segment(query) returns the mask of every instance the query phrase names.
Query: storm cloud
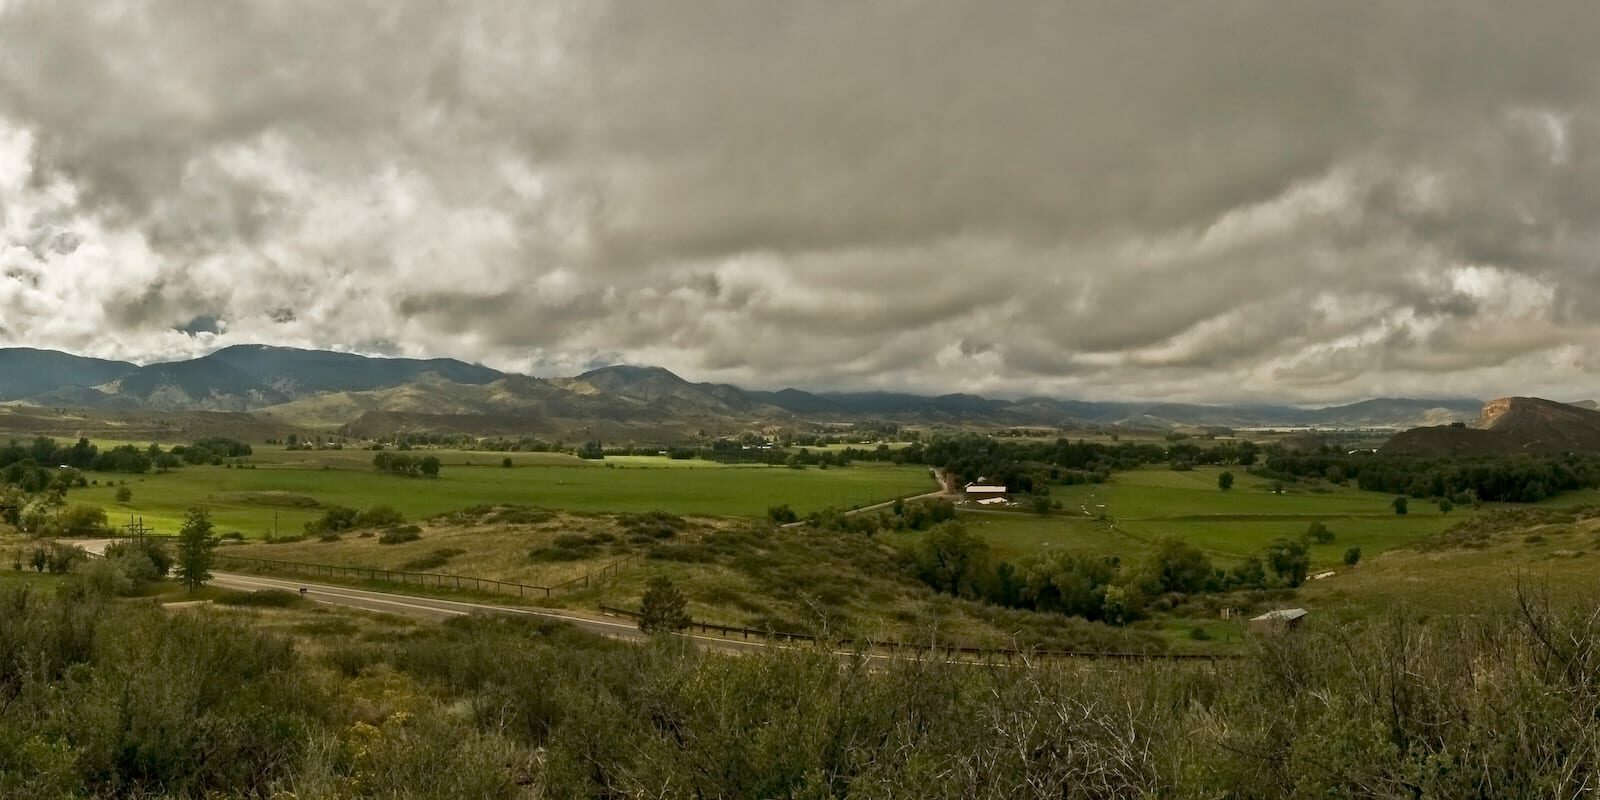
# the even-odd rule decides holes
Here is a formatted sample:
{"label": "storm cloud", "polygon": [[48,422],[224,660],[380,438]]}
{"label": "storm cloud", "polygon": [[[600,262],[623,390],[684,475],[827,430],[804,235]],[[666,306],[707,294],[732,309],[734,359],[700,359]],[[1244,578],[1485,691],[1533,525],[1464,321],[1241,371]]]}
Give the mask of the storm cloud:
{"label": "storm cloud", "polygon": [[505,369],[563,375],[606,361],[659,364],[691,377],[752,385],[1217,401],[1333,402],[1374,395],[1592,397],[1600,360],[1600,15],[1585,1],[1511,8],[1502,3],[986,3],[895,0],[872,4],[725,2],[256,2],[0,0],[0,342],[150,362],[244,341],[470,359]]}

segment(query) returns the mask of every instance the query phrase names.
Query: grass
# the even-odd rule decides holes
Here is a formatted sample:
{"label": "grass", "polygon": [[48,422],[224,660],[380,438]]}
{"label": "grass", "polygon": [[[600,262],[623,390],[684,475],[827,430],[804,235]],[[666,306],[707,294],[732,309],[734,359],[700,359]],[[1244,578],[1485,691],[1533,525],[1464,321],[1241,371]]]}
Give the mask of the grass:
{"label": "grass", "polygon": [[1065,508],[1047,517],[1021,511],[965,511],[961,518],[986,537],[1001,557],[1018,558],[1055,548],[1128,556],[1139,552],[1160,536],[1174,536],[1189,541],[1224,563],[1253,555],[1274,538],[1300,536],[1313,521],[1323,521],[1335,534],[1334,542],[1310,546],[1315,569],[1337,567],[1349,546],[1360,546],[1367,555],[1409,545],[1473,513],[1463,508],[1445,516],[1431,503],[1413,499],[1407,516],[1394,514],[1391,495],[1329,485],[1316,490],[1292,484],[1284,494],[1273,494],[1270,483],[1234,469],[1235,487],[1225,492],[1216,487],[1221,468],[1201,468],[1190,471],[1148,469],[1116,473],[1108,484],[1053,487],[1052,494]]}
{"label": "grass", "polygon": [[[688,597],[691,615],[698,621],[768,630],[883,641],[955,641],[993,647],[1040,645],[1056,649],[1145,649],[1158,646],[1155,633],[1113,629],[1063,617],[1010,610],[937,594],[904,572],[892,544],[863,536],[805,529],[777,529],[736,519],[685,518],[669,537],[627,515],[552,513],[542,518],[526,509],[492,509],[454,515],[425,524],[418,542],[380,546],[375,537],[230,547],[226,551],[247,557],[396,570],[407,561],[444,548],[458,550],[438,572],[547,586],[637,556],[591,585],[526,602],[593,612],[598,604],[637,609],[648,581],[659,574],[672,578]],[[576,548],[576,560],[549,561],[531,557],[534,550],[549,550],[561,536],[595,543]],[[518,603],[514,596],[494,595],[483,598],[498,603]]]}
{"label": "grass", "polygon": [[1501,604],[1520,587],[1564,599],[1585,598],[1593,594],[1596,574],[1600,574],[1600,516],[1584,516],[1572,523],[1494,526],[1490,517],[1491,535],[1473,546],[1423,550],[1409,549],[1394,550],[1362,561],[1356,568],[1343,570],[1333,578],[1313,582],[1301,589],[1301,600],[1309,607],[1325,608],[1338,620],[1358,620],[1376,616],[1387,609],[1404,606],[1430,614],[1482,614],[1490,601]]}
{"label": "grass", "polygon": [[[115,525],[136,514],[159,532],[175,532],[188,507],[209,508],[220,532],[238,531],[249,537],[264,537],[277,528],[282,535],[297,534],[329,504],[363,508],[387,503],[414,519],[480,504],[523,504],[578,511],[667,511],[680,514],[761,517],[771,505],[788,504],[801,514],[829,506],[852,507],[933,488],[924,467],[871,464],[828,470],[674,462],[666,458],[634,457],[611,468],[565,456],[536,453],[511,454],[523,464],[510,470],[498,466],[504,454],[439,451],[445,464],[439,479],[406,478],[378,473],[370,468],[371,451],[285,452],[280,448],[261,448],[256,470],[193,465],[169,473],[140,476],[90,474],[102,484],[73,491],[71,500],[104,506]],[[114,493],[123,480],[133,492],[131,503],[117,504]],[[287,459],[301,454],[314,459],[303,463]]]}

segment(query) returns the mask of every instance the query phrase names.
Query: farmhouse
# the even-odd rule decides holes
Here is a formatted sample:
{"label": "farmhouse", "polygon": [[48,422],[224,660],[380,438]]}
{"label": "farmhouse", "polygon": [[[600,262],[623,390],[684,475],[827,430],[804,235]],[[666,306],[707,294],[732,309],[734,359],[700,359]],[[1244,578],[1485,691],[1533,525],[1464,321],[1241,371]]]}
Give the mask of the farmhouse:
{"label": "farmhouse", "polygon": [[1252,632],[1259,633],[1271,633],[1294,629],[1299,627],[1309,612],[1301,608],[1290,608],[1270,611],[1253,618],[1249,622],[1249,627]]}

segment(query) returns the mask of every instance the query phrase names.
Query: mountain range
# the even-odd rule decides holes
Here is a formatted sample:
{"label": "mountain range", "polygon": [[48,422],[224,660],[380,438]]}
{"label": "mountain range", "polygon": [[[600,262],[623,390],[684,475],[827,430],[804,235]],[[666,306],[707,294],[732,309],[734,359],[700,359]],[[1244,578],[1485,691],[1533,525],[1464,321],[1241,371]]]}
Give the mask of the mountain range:
{"label": "mountain range", "polygon": [[485,434],[544,433],[591,428],[707,429],[761,422],[880,420],[914,424],[934,423],[1041,427],[1112,426],[1161,429],[1184,426],[1235,427],[1407,428],[1475,419],[1482,405],[1479,400],[1386,398],[1314,409],[1282,405],[1208,405],[1153,402],[1093,402],[1037,397],[1009,400],[966,394],[931,396],[885,392],[810,392],[798,389],[750,390],[727,384],[691,382],[659,366],[608,366],[568,378],[539,378],[507,373],[453,359],[385,358],[260,345],[238,345],[194,359],[141,366],[28,348],[0,349],[0,400],[14,405],[126,412],[243,412],[284,424],[367,433],[409,429]]}

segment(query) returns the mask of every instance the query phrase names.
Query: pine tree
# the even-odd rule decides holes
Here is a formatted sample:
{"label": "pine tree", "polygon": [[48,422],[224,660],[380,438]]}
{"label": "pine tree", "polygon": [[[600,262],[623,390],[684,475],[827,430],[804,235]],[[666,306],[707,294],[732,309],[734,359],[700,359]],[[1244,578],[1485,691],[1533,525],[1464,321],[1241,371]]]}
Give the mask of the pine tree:
{"label": "pine tree", "polygon": [[210,581],[216,541],[213,535],[214,525],[207,510],[200,508],[191,508],[179,532],[177,554],[177,576],[190,592]]}
{"label": "pine tree", "polygon": [[687,601],[681,591],[666,576],[657,576],[651,580],[643,597],[639,626],[642,632],[650,633],[679,631],[687,628],[690,622],[687,612]]}

